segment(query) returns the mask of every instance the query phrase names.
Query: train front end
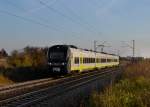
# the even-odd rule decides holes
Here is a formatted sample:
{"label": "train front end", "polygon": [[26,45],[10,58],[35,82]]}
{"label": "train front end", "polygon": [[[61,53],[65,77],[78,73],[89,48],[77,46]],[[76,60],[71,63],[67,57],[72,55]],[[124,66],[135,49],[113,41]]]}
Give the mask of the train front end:
{"label": "train front end", "polygon": [[69,60],[68,53],[68,47],[63,45],[55,45],[57,46],[53,46],[49,48],[48,53],[48,62],[49,72],[53,74],[67,74],[68,72],[68,58]]}

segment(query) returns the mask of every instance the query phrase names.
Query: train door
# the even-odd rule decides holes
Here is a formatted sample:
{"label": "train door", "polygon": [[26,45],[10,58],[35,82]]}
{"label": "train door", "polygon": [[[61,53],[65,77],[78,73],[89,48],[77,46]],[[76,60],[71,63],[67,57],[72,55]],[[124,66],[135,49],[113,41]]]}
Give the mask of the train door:
{"label": "train door", "polygon": [[72,70],[74,71],[78,71],[79,70],[79,66],[80,60],[79,62],[79,57],[75,57],[77,56],[73,57],[72,64]]}
{"label": "train door", "polygon": [[71,49],[68,49],[67,56],[67,70],[70,74],[71,70],[71,66],[72,62],[71,63],[73,55],[70,50]]}

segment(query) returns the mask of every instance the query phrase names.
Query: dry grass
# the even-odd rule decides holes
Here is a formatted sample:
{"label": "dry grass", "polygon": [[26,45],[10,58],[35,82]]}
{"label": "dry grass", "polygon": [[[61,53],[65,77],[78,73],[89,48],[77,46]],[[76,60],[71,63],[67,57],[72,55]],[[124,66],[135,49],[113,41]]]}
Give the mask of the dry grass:
{"label": "dry grass", "polygon": [[145,78],[150,78],[150,61],[141,61],[141,62],[133,64],[130,66],[129,66],[125,69],[124,76],[126,78],[132,79],[143,76]]}
{"label": "dry grass", "polygon": [[13,81],[12,81],[0,74],[0,87],[3,86],[11,84],[13,84]]}
{"label": "dry grass", "polygon": [[150,107],[150,62],[148,61],[141,61],[143,62],[138,62],[140,63],[133,64],[125,69],[125,71],[123,75],[123,79],[118,83],[113,86],[108,87],[103,93],[100,93],[94,92],[91,97],[89,103],[89,107]]}
{"label": "dry grass", "polygon": [[7,62],[7,59],[3,58],[4,59],[0,59],[0,67],[8,68],[7,67],[9,66]]}

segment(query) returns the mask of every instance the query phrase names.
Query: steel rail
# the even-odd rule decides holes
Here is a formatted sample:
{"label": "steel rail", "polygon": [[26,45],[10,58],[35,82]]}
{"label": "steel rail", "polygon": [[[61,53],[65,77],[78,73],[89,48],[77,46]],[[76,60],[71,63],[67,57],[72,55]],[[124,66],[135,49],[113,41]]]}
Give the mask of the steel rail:
{"label": "steel rail", "polygon": [[[45,78],[47,79],[34,80],[21,83],[18,83],[7,86],[0,87],[0,92],[10,90],[17,88],[23,87],[24,86],[31,85],[43,82],[48,81],[53,79],[51,78]],[[82,74],[81,73],[81,75],[82,75]]]}
{"label": "steel rail", "polygon": [[[7,99],[7,98],[16,96],[27,93],[28,92],[39,90],[40,88],[44,88],[49,86],[53,86],[53,85],[61,83],[65,81],[70,81],[74,79],[75,78],[84,76],[88,74],[93,74],[97,72],[97,71],[95,72],[87,72],[82,74],[74,75],[64,78],[52,79],[51,78],[39,80],[31,81],[27,82],[14,85],[10,86],[7,87],[2,89],[0,92],[0,100],[2,100]],[[104,70],[106,69],[102,70],[100,71],[106,71]]]}
{"label": "steel rail", "polygon": [[40,87],[44,84],[48,84],[49,83],[47,82],[52,80],[52,78],[47,78],[49,79],[43,79],[31,81],[22,83],[16,84],[2,88],[0,91],[0,100],[2,100],[12,96],[19,95],[19,94],[27,92],[32,90],[36,87]]}
{"label": "steel rail", "polygon": [[48,78],[46,79],[34,80],[20,83],[18,83],[7,86],[0,87],[0,92],[12,89],[20,87],[27,85],[35,84],[49,80],[51,80],[51,78]]}
{"label": "steel rail", "polygon": [[[11,98],[1,101],[0,102],[0,106],[12,106],[17,107],[15,106],[22,107],[27,106],[34,103],[42,101],[42,99],[50,98],[50,96],[55,96],[65,91],[66,90],[73,89],[70,87],[76,87],[91,81],[99,78],[103,76],[106,76],[107,74],[111,75],[110,74],[116,71],[119,71],[117,70],[107,70],[109,71],[97,72],[96,74],[94,73],[89,74],[91,73],[89,73],[83,76],[78,76],[70,81],[67,81],[61,84],[58,84],[51,87],[44,88],[40,90],[32,92],[22,95]],[[51,92],[53,93],[50,93]]]}

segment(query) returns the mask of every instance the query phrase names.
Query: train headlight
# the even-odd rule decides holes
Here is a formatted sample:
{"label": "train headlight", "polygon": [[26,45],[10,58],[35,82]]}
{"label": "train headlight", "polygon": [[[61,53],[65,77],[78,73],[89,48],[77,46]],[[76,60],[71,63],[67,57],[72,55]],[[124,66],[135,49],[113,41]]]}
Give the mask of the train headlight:
{"label": "train headlight", "polygon": [[52,63],[47,63],[50,65],[52,65]]}
{"label": "train headlight", "polygon": [[62,65],[65,65],[65,63],[62,63]]}

